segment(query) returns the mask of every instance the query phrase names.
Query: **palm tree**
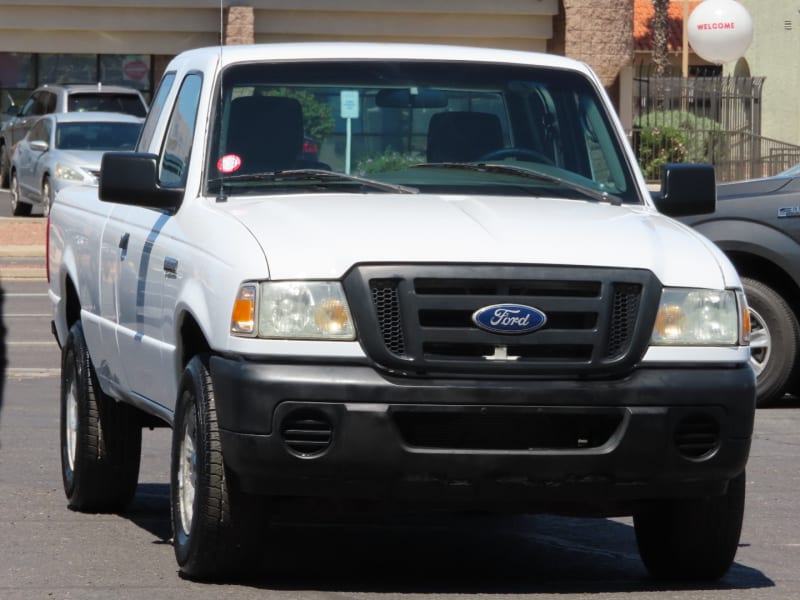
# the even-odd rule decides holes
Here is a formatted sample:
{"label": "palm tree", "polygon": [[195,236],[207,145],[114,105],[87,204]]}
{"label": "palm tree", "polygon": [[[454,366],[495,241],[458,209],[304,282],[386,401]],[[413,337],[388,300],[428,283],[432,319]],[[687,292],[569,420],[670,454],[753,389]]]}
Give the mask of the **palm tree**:
{"label": "palm tree", "polygon": [[669,64],[668,51],[669,20],[668,9],[670,0],[653,0],[654,10],[653,25],[653,61],[655,65],[655,77],[663,77],[666,73]]}

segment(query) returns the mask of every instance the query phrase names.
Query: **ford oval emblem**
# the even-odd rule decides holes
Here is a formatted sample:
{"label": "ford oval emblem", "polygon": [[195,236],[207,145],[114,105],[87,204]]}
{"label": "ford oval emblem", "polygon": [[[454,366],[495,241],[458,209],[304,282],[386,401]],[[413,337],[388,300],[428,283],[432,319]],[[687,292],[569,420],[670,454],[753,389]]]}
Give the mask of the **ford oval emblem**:
{"label": "ford oval emblem", "polygon": [[536,308],[525,305],[508,303],[510,304],[499,304],[483,307],[475,311],[472,315],[472,321],[481,329],[494,333],[510,335],[525,334],[536,330],[544,326],[547,320],[546,314]]}

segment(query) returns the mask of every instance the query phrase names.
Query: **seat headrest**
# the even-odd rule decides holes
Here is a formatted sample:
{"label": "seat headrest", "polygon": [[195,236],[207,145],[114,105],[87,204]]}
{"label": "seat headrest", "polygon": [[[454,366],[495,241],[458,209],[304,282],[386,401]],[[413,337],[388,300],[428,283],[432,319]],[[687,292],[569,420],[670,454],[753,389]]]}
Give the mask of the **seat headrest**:
{"label": "seat headrest", "polygon": [[291,167],[302,150],[304,135],[302,107],[297,99],[287,97],[267,96],[247,96],[234,99],[231,104],[231,112],[227,140],[227,152],[239,155],[242,160],[242,169],[248,172],[280,170]]}

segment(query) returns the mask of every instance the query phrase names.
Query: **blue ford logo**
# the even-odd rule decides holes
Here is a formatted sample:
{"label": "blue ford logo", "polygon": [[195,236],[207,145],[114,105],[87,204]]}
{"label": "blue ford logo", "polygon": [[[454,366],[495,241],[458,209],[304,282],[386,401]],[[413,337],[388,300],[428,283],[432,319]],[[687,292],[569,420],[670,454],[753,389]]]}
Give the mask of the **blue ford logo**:
{"label": "blue ford logo", "polygon": [[519,304],[497,304],[480,308],[473,313],[472,320],[479,328],[493,333],[504,334],[522,334],[532,332],[544,326],[547,320],[545,313],[533,307]]}

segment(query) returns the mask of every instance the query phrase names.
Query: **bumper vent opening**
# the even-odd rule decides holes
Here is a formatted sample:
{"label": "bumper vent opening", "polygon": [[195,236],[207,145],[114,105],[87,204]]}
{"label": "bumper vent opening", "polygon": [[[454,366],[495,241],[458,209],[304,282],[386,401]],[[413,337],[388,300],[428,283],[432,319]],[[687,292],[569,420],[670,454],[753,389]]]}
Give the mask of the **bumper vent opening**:
{"label": "bumper vent opening", "polygon": [[281,423],[280,432],[285,445],[292,454],[304,458],[316,457],[324,453],[331,446],[333,435],[333,429],[329,417],[320,411],[301,410],[290,413]]}
{"label": "bumper vent opening", "polygon": [[691,460],[697,460],[710,457],[720,445],[720,426],[717,420],[710,415],[702,414],[692,414],[682,419],[678,424],[675,431],[675,444],[680,455]]}

